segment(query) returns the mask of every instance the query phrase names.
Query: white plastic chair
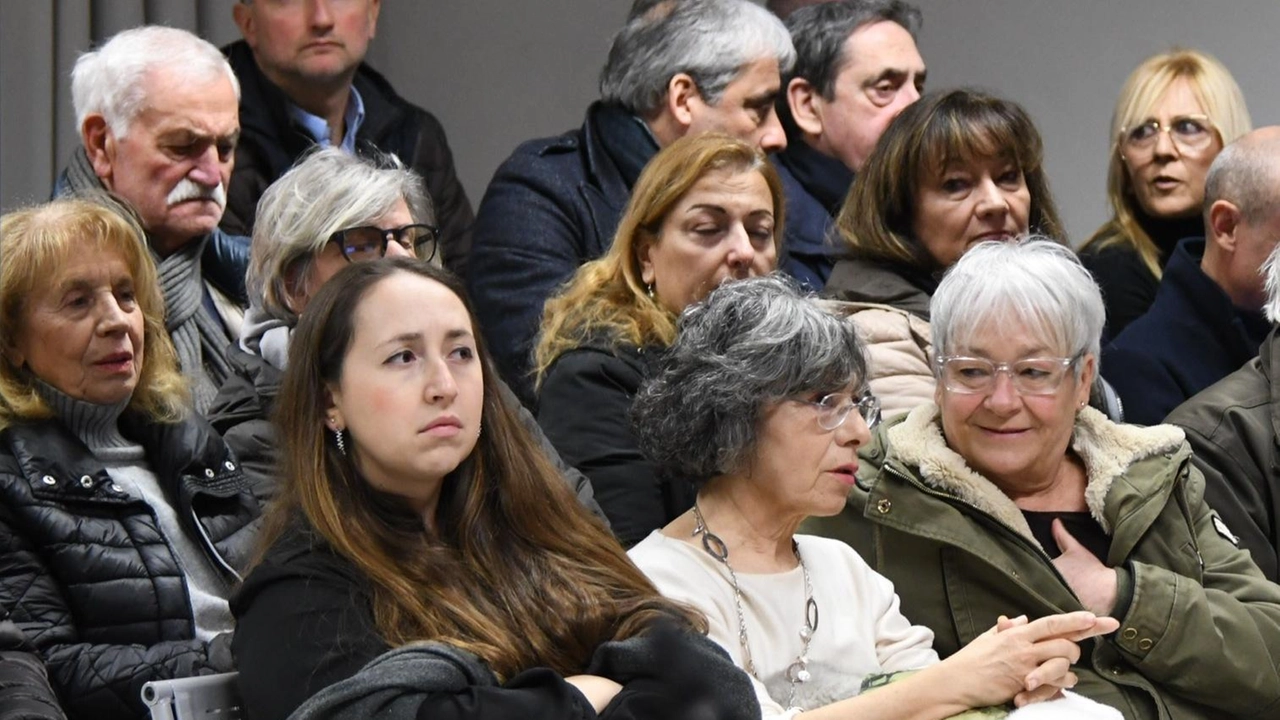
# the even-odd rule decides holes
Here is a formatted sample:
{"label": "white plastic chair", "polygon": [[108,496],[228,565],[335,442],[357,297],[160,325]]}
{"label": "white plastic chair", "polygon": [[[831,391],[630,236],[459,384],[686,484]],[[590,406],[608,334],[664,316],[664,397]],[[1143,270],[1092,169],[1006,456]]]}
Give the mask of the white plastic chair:
{"label": "white plastic chair", "polygon": [[143,685],[142,698],[149,708],[151,720],[243,720],[244,714],[236,683],[238,672],[219,674],[150,682]]}

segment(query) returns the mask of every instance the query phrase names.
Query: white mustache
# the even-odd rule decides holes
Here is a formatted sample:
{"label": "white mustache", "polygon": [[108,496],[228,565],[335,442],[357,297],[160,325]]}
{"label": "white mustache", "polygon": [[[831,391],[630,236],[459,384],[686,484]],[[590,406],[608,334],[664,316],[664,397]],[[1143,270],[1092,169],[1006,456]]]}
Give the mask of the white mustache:
{"label": "white mustache", "polygon": [[188,200],[199,199],[213,200],[220,208],[225,209],[226,203],[226,192],[220,183],[209,187],[185,177],[171,190],[166,199],[167,205],[172,206]]}

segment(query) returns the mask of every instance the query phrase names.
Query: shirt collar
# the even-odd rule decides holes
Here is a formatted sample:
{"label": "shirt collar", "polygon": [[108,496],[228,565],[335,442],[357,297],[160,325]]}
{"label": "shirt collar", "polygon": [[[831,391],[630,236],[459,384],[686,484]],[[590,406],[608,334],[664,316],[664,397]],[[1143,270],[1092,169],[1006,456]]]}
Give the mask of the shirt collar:
{"label": "shirt collar", "polygon": [[[357,133],[365,118],[365,107],[361,95],[353,85],[350,89],[349,99],[344,115],[345,131],[341,145],[341,149],[349,153],[355,153]],[[287,109],[292,120],[298,124],[322,147],[330,147],[330,129],[326,120],[303,109],[292,103],[288,103]]]}

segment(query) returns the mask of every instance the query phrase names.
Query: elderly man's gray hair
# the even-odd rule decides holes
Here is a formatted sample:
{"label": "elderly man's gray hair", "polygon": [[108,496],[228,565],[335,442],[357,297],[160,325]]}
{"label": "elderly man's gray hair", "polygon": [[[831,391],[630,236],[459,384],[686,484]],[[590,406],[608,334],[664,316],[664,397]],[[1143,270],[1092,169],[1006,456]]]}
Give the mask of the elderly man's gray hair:
{"label": "elderly man's gray hair", "polygon": [[763,8],[745,0],[667,0],[641,4],[614,38],[600,81],[600,93],[603,100],[616,103],[635,114],[647,117],[659,111],[664,104],[670,79],[679,73],[687,73],[693,80],[702,98],[710,105],[717,104],[729,83],[750,63],[765,58],[776,58],[781,75],[789,72],[795,56],[790,37],[781,21]]}
{"label": "elderly man's gray hair", "polygon": [[920,9],[900,0],[842,0],[803,7],[788,16],[786,25],[791,35],[796,54],[796,62],[791,72],[784,76],[788,80],[797,77],[805,79],[827,100],[834,99],[835,83],[841,69],[847,61],[848,40],[853,32],[862,26],[884,21],[896,23],[908,31],[915,40],[923,21]]}
{"label": "elderly man's gray hair", "polygon": [[[1088,353],[1099,358],[1101,334],[1105,320],[1105,311],[1100,291],[1094,279],[1082,265],[1072,250],[1045,237],[1032,235],[1012,242],[987,241],[974,246],[948,271],[930,301],[930,325],[934,351],[941,356],[965,351],[975,335],[995,323],[998,327],[1018,322],[1036,340],[1046,342],[1050,351],[1073,359]],[[1083,367],[1077,363],[1077,374]]]}
{"label": "elderly man's gray hair", "polygon": [[825,310],[812,296],[802,293],[792,279],[776,274],[763,277],[729,282],[712,291],[706,299],[687,308],[680,318],[677,340],[663,356],[650,380],[640,390],[632,406],[632,422],[640,447],[665,476],[700,484],[716,476],[743,468],[752,456],[762,412],[771,404],[787,399],[812,400],[829,393],[861,388],[867,377],[865,352],[854,325]]}
{"label": "elderly man's gray hair", "polygon": [[89,114],[101,114],[116,137],[124,137],[133,121],[146,104],[143,81],[150,71],[162,68],[180,73],[180,77],[194,81],[209,81],[221,74],[228,78],[238,99],[240,95],[239,83],[233,71],[218,48],[188,31],[169,27],[150,25],[120,31],[98,49],[84,53],[77,60],[72,71],[72,96],[78,129]]}
{"label": "elderly man's gray hair", "polygon": [[288,307],[289,283],[305,277],[314,257],[338,230],[370,224],[393,209],[400,200],[404,200],[414,223],[435,225],[435,217],[431,201],[421,177],[393,155],[358,156],[330,147],[313,151],[268,187],[259,201],[252,239],[250,263],[246,280],[251,303],[262,308],[271,316],[292,325],[297,322],[297,314]]}

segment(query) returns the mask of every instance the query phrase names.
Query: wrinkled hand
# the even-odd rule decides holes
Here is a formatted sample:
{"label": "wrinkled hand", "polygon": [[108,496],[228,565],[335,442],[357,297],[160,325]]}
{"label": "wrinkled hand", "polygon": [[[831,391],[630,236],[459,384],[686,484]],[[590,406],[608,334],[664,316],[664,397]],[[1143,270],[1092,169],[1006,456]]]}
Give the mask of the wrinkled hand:
{"label": "wrinkled hand", "polygon": [[1117,572],[1106,566],[1070,534],[1060,520],[1056,519],[1052,523],[1052,534],[1062,553],[1052,561],[1085,608],[1099,615],[1107,615],[1113,610],[1116,603],[1118,588]]}
{"label": "wrinkled hand", "polygon": [[1019,706],[1055,697],[1061,689],[1074,686],[1076,678],[1069,668],[1080,656],[1079,640],[1114,631],[1118,626],[1117,621],[1084,611],[1045,617],[1029,623],[1025,617],[1005,618],[943,663],[955,666],[958,680],[965,688],[964,702],[971,708],[1003,703],[1011,699]]}
{"label": "wrinkled hand", "polygon": [[610,679],[600,676],[583,674],[566,677],[565,681],[579,690],[587,699],[597,713],[602,712],[622,689],[620,684]]}

